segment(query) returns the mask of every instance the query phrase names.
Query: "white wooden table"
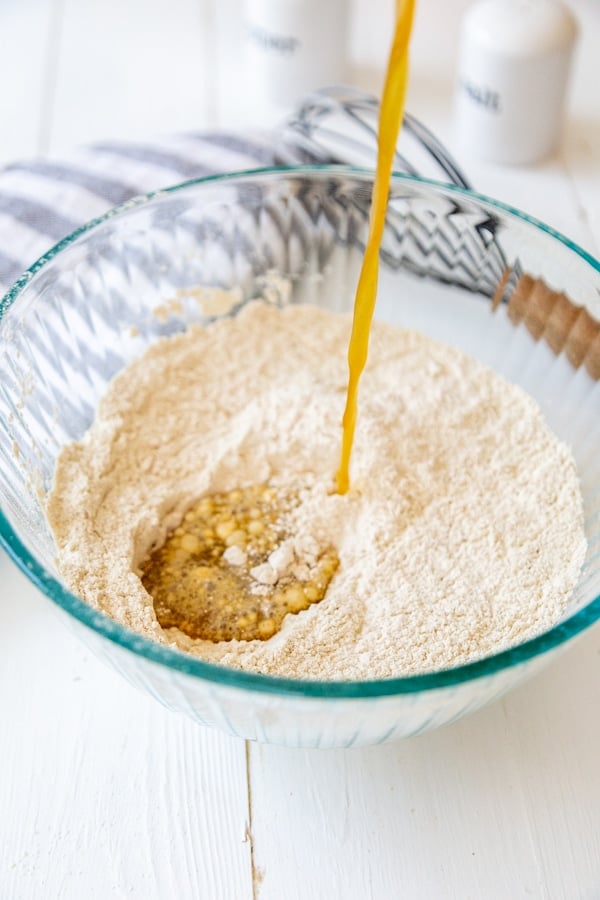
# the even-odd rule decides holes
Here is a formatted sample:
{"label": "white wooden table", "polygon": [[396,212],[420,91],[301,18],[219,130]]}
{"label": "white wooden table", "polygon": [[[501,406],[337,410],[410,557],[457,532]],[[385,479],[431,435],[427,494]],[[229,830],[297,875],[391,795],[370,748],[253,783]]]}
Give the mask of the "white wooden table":
{"label": "white wooden table", "polygon": [[[600,896],[600,628],[593,629],[547,672],[492,707],[449,728],[388,747],[344,752],[306,752],[243,744],[168,713],[97,662],[56,619],[51,607],[0,551],[0,899],[5,900],[137,898],[141,900],[363,898],[416,900],[532,898],[598,900]],[[126,5],[97,0],[4,0],[0,7],[0,162],[41,153],[59,154],[77,143],[110,137],[131,138],[216,125],[212,23],[215,10],[201,0],[130,0]],[[600,6],[597,0],[573,0],[583,27],[572,87],[568,134],[561,155],[531,170],[502,169],[461,158],[476,187],[547,220],[598,256],[600,249]],[[410,108],[453,146],[450,103],[458,21],[466,0],[422,0],[414,43]],[[391,0],[356,0],[352,47],[356,79],[369,88],[379,79],[391,12]],[[370,27],[366,21],[368,8],[378,12]]]}

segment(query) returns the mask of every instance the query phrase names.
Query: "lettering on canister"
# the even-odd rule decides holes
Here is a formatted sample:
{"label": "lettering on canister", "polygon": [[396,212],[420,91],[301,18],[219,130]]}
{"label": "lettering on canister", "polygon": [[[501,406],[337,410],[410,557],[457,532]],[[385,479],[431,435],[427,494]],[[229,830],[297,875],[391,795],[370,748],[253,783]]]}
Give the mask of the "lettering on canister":
{"label": "lettering on canister", "polygon": [[500,113],[502,110],[500,94],[496,91],[463,78],[460,82],[460,88],[474,103],[493,113]]}
{"label": "lettering on canister", "polygon": [[248,27],[248,35],[251,40],[262,49],[268,52],[273,52],[285,56],[293,55],[299,48],[301,43],[297,37],[283,35],[271,32],[254,25]]}

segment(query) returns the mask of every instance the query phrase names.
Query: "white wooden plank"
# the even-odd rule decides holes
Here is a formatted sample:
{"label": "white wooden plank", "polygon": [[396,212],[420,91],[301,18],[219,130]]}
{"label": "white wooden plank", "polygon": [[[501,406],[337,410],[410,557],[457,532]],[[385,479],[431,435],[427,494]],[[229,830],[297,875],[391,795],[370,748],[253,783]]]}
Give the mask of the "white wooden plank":
{"label": "white wooden plank", "polygon": [[60,12],[57,0],[5,0],[0,6],[0,108],[2,124],[0,131],[0,165],[39,152],[45,111],[49,97],[50,43],[56,18]]}
{"label": "white wooden plank", "polygon": [[600,777],[596,760],[600,737],[598,663],[600,634],[597,630],[540,677],[500,703],[456,725],[396,745],[348,752],[291,751],[258,745],[251,748],[254,850],[256,864],[262,873],[261,900],[319,897],[421,900],[471,897],[492,900],[526,897],[547,898],[596,897],[600,881]]}
{"label": "white wooden plank", "polygon": [[48,600],[36,592],[0,550],[0,619],[0,704],[3,714],[0,742],[0,897],[37,900],[41,896],[71,900],[128,897],[146,900],[217,898],[248,900],[252,897],[249,841],[245,840],[248,811],[245,745],[170,713],[97,661],[58,620]]}
{"label": "white wooden plank", "polygon": [[598,748],[600,744],[600,679],[600,630],[596,628],[542,678],[532,683],[527,690],[517,692],[506,702],[507,724],[511,731],[514,755],[518,762],[521,788],[532,826],[537,836],[539,859],[547,881],[549,897],[598,897],[600,889],[600,774],[598,770]]}
{"label": "white wooden plank", "polygon": [[212,88],[211,68],[205,63],[210,52],[211,36],[205,26],[208,0],[130,0],[126,4],[108,3],[103,0],[64,0],[65,4],[57,79],[56,97],[49,146],[51,153],[61,153],[78,144],[107,139],[139,140],[171,132],[197,130],[209,124]]}

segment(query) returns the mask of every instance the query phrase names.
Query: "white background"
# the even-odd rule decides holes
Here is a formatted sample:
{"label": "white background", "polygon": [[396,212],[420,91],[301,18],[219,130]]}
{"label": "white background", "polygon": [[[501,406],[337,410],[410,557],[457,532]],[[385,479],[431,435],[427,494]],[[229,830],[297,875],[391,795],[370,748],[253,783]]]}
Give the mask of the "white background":
{"label": "white background", "polygon": [[[95,661],[55,617],[49,604],[0,553],[0,898],[98,898],[278,900],[301,898],[419,898],[531,898],[600,900],[600,628],[593,629],[545,673],[494,706],[447,729],[387,747],[343,752],[306,752],[243,744],[172,715]],[[217,99],[231,91],[232,76],[215,54],[215,20],[235,21],[236,4],[230,0],[219,11],[203,0],[2,0],[0,7],[0,163],[39,154],[65,154],[78,143],[107,138],[145,139],[158,134],[231,124]],[[582,27],[573,79],[565,141],[558,156],[532,169],[506,169],[478,163],[463,151],[460,160],[479,189],[548,221],[598,256],[600,241],[600,4],[595,0],[573,0]],[[465,0],[421,0],[413,46],[413,70],[408,107],[454,148],[451,105],[459,21]],[[392,3],[387,0],[355,0],[350,38],[354,82],[373,89],[379,85],[391,27]]]}

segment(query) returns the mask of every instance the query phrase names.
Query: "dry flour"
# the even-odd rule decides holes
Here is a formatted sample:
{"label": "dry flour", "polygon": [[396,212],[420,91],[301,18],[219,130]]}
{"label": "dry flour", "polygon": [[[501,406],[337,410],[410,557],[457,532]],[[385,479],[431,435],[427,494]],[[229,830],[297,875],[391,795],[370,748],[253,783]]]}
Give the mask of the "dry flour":
{"label": "dry flour", "polygon": [[[456,665],[502,649],[548,628],[563,614],[586,554],[578,476],[569,451],[549,432],[535,403],[524,393],[461,352],[410,331],[375,322],[368,365],[361,388],[351,490],[345,497],[333,493],[347,375],[345,356],[351,319],[303,305],[279,309],[255,302],[236,317],[156,343],[143,357],[117,376],[99,406],[95,422],[81,443],[66,447],[60,456],[47,513],[57,541],[60,568],[68,584],[86,601],[147,636],[223,664],[268,673],[320,679],[363,679],[419,672]],[[139,564],[199,496],[265,482],[301,491],[293,525],[299,547],[334,545],[340,562],[324,600],[305,611],[286,617],[282,630],[268,641],[210,643],[161,629],[139,577]]]}

